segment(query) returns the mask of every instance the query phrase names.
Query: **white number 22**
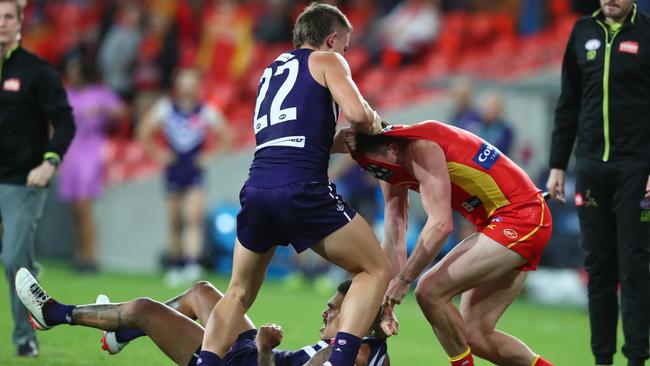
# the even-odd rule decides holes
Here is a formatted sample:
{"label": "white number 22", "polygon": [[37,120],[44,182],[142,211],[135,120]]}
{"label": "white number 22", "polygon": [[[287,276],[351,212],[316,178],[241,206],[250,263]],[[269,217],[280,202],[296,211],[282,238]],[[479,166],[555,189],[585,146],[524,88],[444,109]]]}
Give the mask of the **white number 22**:
{"label": "white number 22", "polygon": [[[268,126],[270,116],[270,124],[272,125],[297,119],[297,108],[294,107],[282,109],[281,107],[284,101],[296,82],[299,68],[299,62],[296,58],[291,60],[280,66],[276,70],[274,74],[272,68],[265,69],[261,81],[262,85],[259,92],[256,102],[254,120],[254,128],[255,134]],[[271,78],[285,73],[285,70],[288,70],[288,76],[276,93],[272,100],[269,115],[263,115],[258,117],[261,104],[265,99],[268,91]],[[287,54],[289,57],[294,55]]]}

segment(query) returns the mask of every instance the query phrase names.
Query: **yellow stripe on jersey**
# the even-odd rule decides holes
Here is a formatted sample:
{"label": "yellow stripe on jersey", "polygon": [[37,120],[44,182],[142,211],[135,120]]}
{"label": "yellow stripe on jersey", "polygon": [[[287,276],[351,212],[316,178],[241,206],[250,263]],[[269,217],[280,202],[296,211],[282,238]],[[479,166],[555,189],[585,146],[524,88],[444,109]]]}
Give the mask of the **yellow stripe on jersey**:
{"label": "yellow stripe on jersey", "polygon": [[507,245],[507,248],[510,248],[523,241],[527,239],[539,230],[540,227],[542,227],[544,220],[545,202],[544,198],[539,195],[538,193],[538,198],[541,202],[541,216],[539,225],[537,226],[530,232],[518,240],[514,242]]}
{"label": "yellow stripe on jersey", "polygon": [[455,162],[448,162],[447,166],[451,182],[458,186],[470,195],[478,197],[481,200],[489,218],[498,208],[508,205],[510,203],[494,180],[490,175],[469,166]]}

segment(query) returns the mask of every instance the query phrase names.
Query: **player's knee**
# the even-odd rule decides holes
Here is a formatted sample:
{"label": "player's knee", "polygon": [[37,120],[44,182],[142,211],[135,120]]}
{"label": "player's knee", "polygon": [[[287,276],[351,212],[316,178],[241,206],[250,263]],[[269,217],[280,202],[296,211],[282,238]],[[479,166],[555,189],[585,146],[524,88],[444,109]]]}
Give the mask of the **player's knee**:
{"label": "player's knee", "polygon": [[144,314],[151,313],[156,306],[156,302],[150,298],[144,297],[132,300],[124,305],[124,314],[128,316],[132,316],[136,319],[139,318],[139,315]]}
{"label": "player's knee", "polygon": [[421,284],[418,284],[414,292],[414,295],[418,304],[422,308],[429,308],[435,306],[435,299],[434,295],[430,289],[426,286],[422,286]]}
{"label": "player's knee", "polygon": [[210,282],[201,280],[196,282],[192,287],[190,291],[191,293],[200,297],[213,296],[217,296],[221,299],[222,295]]}
{"label": "player's knee", "polygon": [[235,288],[229,288],[229,289],[225,296],[226,297],[238,304],[246,311],[251,307],[254,300],[254,296],[250,292],[243,289]]}
{"label": "player's knee", "polygon": [[204,214],[202,210],[200,210],[190,209],[187,215],[187,221],[188,225],[202,226],[201,225],[203,220]]}
{"label": "player's knee", "polygon": [[437,307],[444,303],[445,299],[439,291],[435,281],[420,281],[416,287],[414,294],[417,302],[419,306],[423,309],[428,308],[432,308]]}
{"label": "player's knee", "polygon": [[198,281],[193,284],[192,289],[194,291],[196,291],[213,290],[214,292],[215,289],[211,283],[207,281],[203,280]]}
{"label": "player's knee", "polygon": [[390,263],[386,257],[383,251],[380,249],[375,255],[362,265],[359,272],[365,272],[373,276],[379,280],[388,284],[392,278],[392,268]]}
{"label": "player's knee", "polygon": [[391,281],[392,277],[392,268],[389,261],[385,258],[381,259],[378,264],[376,270],[376,274],[380,279],[387,286],[390,281]]}

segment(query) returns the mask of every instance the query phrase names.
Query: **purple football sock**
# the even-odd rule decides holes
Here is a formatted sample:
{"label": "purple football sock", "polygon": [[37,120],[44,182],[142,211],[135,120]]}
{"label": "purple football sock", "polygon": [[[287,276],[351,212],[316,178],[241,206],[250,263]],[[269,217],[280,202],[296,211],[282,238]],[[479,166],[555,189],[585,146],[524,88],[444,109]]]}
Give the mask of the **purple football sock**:
{"label": "purple football sock", "polygon": [[146,334],[139,329],[135,328],[128,328],[126,329],[122,329],[115,331],[116,340],[121,343],[124,343],[129,342],[135,339],[144,336]]}
{"label": "purple football sock", "polygon": [[338,332],[332,344],[332,353],[328,361],[330,362],[332,366],[354,366],[357,354],[361,345],[362,341],[360,338],[348,333],[342,332]]}
{"label": "purple football sock", "polygon": [[44,304],[42,309],[43,313],[44,320],[48,326],[53,326],[63,324],[73,324],[72,315],[73,309],[77,306],[64,304],[60,303],[53,299],[50,299]]}

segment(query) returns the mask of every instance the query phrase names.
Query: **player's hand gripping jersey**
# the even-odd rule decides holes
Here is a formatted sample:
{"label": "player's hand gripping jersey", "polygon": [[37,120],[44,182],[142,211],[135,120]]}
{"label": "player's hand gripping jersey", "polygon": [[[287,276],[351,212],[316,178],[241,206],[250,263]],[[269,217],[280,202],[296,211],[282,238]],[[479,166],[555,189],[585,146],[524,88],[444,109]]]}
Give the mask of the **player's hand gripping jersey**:
{"label": "player's hand gripping jersey", "polygon": [[[464,130],[435,121],[427,121],[410,126],[393,126],[382,134],[409,140],[427,140],[438,144],[444,153],[451,184],[451,207],[477,226],[477,230],[524,257],[529,263],[520,269],[534,269],[539,261],[552,232],[552,218],[540,191],[522,169],[500,151],[477,136]],[[377,178],[419,192],[419,182],[402,166],[374,160],[364,155],[353,154],[358,163]]]}

